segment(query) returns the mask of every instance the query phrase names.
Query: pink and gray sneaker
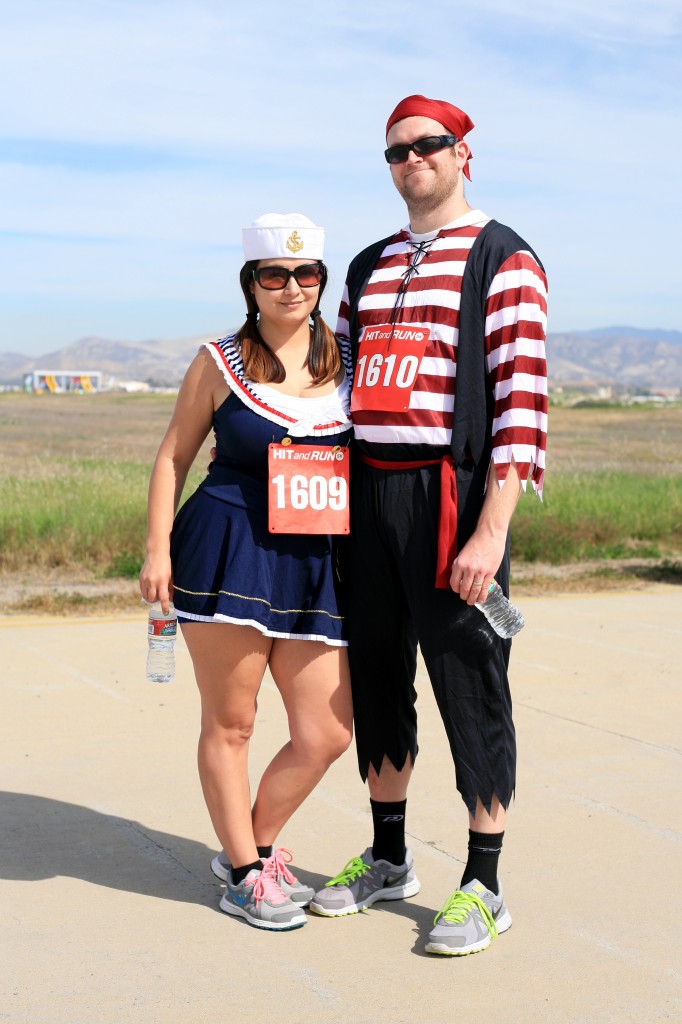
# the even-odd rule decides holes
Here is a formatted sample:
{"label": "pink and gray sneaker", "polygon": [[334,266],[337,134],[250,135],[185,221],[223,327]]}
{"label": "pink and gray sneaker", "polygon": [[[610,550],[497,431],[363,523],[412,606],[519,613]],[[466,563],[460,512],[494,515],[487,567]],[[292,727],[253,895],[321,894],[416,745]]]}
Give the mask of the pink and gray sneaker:
{"label": "pink and gray sneaker", "polygon": [[220,909],[231,915],[241,917],[254,927],[271,930],[288,930],[300,927],[306,923],[306,917],[301,907],[297,906],[282,891],[276,880],[273,866],[267,861],[260,872],[255,869],[251,870],[243,881],[235,886],[232,882],[231,875],[227,878],[225,892],[220,901]]}
{"label": "pink and gray sneaker", "polygon": [[[293,859],[292,852],[284,848],[274,848],[272,856],[262,863],[272,862],[276,880],[283,892],[295,904],[300,907],[307,907],[314,896],[314,890],[298,880],[289,867]],[[221,880],[227,883],[231,865],[225,853],[221,851],[211,860],[211,871]]]}

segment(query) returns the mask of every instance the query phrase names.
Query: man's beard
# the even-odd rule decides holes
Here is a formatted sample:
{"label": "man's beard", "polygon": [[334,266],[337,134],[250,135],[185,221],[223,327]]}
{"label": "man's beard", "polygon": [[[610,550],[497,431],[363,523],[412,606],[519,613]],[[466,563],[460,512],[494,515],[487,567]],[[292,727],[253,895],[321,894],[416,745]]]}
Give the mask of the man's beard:
{"label": "man's beard", "polygon": [[445,177],[436,177],[431,189],[423,191],[412,191],[409,185],[409,178],[400,185],[396,184],[396,188],[406,203],[409,212],[422,215],[427,214],[437,209],[452,197],[458,186],[460,175],[458,171],[454,179]]}

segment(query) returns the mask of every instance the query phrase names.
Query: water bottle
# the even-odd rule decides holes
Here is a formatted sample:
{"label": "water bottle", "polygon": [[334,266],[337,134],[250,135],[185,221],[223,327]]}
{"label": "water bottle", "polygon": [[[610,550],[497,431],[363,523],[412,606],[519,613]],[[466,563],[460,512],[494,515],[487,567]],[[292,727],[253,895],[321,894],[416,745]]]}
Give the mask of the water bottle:
{"label": "water bottle", "polygon": [[177,616],[172,602],[170,603],[168,614],[163,613],[160,602],[157,601],[149,607],[148,630],[148,650],[146,668],[147,681],[161,683],[172,682],[175,677],[175,664],[174,647],[177,630]]}
{"label": "water bottle", "polygon": [[525,621],[520,610],[507,599],[498,583],[493,580],[488,591],[487,597],[484,603],[476,603],[475,607],[481,611],[497,634],[503,638],[511,638],[523,628]]}

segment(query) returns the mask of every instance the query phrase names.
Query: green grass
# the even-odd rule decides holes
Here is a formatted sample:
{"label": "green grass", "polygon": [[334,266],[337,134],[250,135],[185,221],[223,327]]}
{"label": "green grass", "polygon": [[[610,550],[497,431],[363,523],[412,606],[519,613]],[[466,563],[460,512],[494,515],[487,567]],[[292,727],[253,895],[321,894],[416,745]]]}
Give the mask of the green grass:
{"label": "green grass", "polygon": [[[79,460],[64,458],[49,462],[49,470],[39,460],[24,465],[20,474],[0,476],[0,571],[18,572],[39,568],[86,569],[101,576],[136,578],[142,563],[146,524],[146,497],[150,466],[135,461]],[[563,564],[590,559],[621,559],[634,556],[649,558],[678,558],[682,550],[682,479],[678,476],[644,476],[623,472],[555,474],[548,479],[543,505],[529,493],[521,499],[512,526],[512,554],[515,562]],[[204,475],[204,466],[192,470],[183,497],[190,495]]]}
{"label": "green grass", "polygon": [[620,559],[630,557],[658,558],[679,554],[682,549],[682,478],[678,476],[646,476],[623,472],[590,473],[556,475],[548,480],[543,505],[527,496],[520,501],[512,525],[512,557],[520,561],[560,564],[586,559]]}
{"label": "green grass", "polygon": [[[134,462],[98,460],[63,460],[51,460],[48,470],[40,463],[25,468],[21,475],[0,477],[2,500],[0,507],[0,571],[18,571],[29,568],[83,567],[101,574],[128,577],[136,577],[143,559],[146,524],[146,499],[150,467]],[[193,492],[203,474],[197,470],[192,472],[186,486],[184,498]]]}

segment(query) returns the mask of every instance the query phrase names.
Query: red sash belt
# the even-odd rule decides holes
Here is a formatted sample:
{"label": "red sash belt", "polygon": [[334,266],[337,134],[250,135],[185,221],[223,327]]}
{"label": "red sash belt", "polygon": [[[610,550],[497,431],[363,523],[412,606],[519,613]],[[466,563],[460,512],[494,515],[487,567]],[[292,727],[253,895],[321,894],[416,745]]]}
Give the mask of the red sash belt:
{"label": "red sash belt", "polygon": [[435,586],[439,589],[447,589],[450,585],[451,568],[457,553],[457,494],[455,464],[452,455],[448,453],[437,459],[421,461],[387,461],[375,459],[363,454],[359,456],[361,461],[375,468],[385,470],[407,470],[440,464],[440,498],[437,561]]}

